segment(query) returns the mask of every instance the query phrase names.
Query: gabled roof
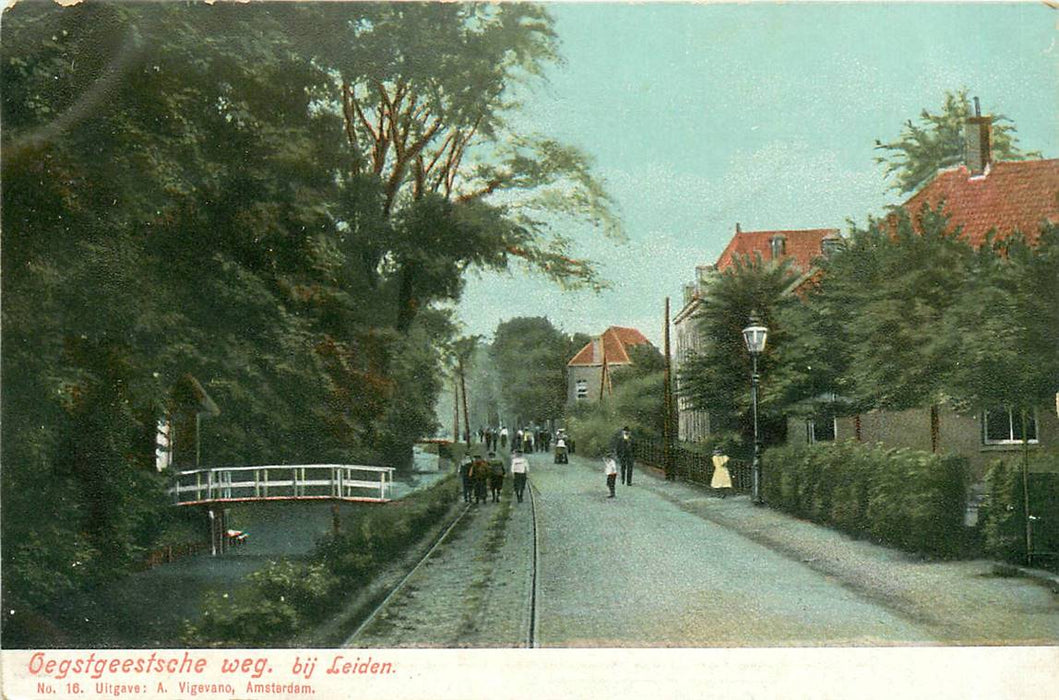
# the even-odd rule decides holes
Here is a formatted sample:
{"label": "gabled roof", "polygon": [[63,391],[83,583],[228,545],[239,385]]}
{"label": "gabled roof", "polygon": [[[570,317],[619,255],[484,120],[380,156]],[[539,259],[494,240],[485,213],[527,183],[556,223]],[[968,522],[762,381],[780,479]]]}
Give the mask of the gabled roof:
{"label": "gabled roof", "polygon": [[839,236],[839,229],[819,229],[756,231],[742,231],[737,229],[736,233],[718,259],[716,266],[720,272],[734,265],[737,258],[741,256],[749,256],[751,261],[757,253],[764,262],[772,260],[772,252],[771,241],[774,237],[781,236],[785,238],[785,254],[781,257],[791,259],[794,267],[801,272],[807,272],[812,266],[814,260],[822,255],[822,242],[827,236]]}
{"label": "gabled roof", "polygon": [[917,215],[925,203],[934,208],[943,201],[952,226],[962,226],[962,237],[976,248],[984,243],[988,232],[995,228],[1001,238],[1017,230],[1024,234],[1028,243],[1034,244],[1039,236],[1041,223],[1046,220],[1059,223],[1059,159],[1044,160],[1004,161],[991,163],[982,175],[972,176],[966,165],[942,171],[902,205],[910,214]]}
{"label": "gabled roof", "polygon": [[644,335],[634,328],[612,326],[588,343],[568,362],[568,366],[597,366],[602,365],[605,353],[607,365],[626,365],[632,364],[627,351],[627,347],[650,343]]}

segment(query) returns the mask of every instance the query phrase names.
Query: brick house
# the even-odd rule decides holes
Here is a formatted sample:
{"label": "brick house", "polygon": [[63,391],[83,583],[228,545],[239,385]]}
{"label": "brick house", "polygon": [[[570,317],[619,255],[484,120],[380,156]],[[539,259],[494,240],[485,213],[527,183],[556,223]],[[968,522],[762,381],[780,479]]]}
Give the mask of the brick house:
{"label": "brick house", "polygon": [[819,257],[827,254],[841,239],[837,229],[822,229],[743,231],[737,222],[734,235],[714,265],[697,266],[695,282],[684,286],[683,306],[673,319],[676,342],[674,360],[674,375],[676,379],[678,426],[678,440],[692,442],[705,440],[710,435],[710,418],[707,411],[693,409],[686,397],[681,396],[679,384],[680,371],[692,355],[699,350],[701,341],[694,319],[701,307],[711,280],[734,266],[737,260],[759,257],[763,262],[789,260],[800,275],[789,291],[795,292],[810,280],[815,272],[814,261]]}
{"label": "brick house", "polygon": [[[942,205],[952,227],[962,227],[961,236],[976,248],[986,243],[991,232],[999,239],[1019,231],[1032,246],[1039,238],[1042,222],[1059,223],[1059,159],[992,162],[989,146],[990,117],[971,117],[966,128],[966,164],[941,171],[900,206],[913,215],[926,205],[932,208]],[[857,416],[810,421],[792,418],[788,422],[789,441],[821,442],[849,438],[935,452],[955,452],[969,459],[972,482],[982,479],[990,463],[999,456],[1022,449],[1020,416],[1008,406],[982,407],[973,415],[961,414],[944,405],[897,412],[876,411]],[[1026,432],[1030,449],[1059,444],[1059,405],[1038,408],[1030,417]]]}
{"label": "brick house", "polygon": [[572,405],[583,402],[598,402],[602,393],[611,390],[613,386],[611,371],[617,368],[633,365],[627,348],[649,343],[648,339],[640,332],[634,328],[611,326],[584,346],[567,364],[568,404]]}

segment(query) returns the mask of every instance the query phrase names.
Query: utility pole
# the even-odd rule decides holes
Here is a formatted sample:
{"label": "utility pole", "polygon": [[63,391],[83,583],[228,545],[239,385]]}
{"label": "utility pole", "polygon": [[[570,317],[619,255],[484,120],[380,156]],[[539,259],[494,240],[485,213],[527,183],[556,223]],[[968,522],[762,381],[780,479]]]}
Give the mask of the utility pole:
{"label": "utility pole", "polygon": [[672,430],[672,390],[670,332],[670,298],[666,296],[665,303],[664,332],[664,357],[665,363],[664,368],[663,447],[663,458],[666,480],[676,481],[676,476],[673,463],[672,444],[673,439]]}
{"label": "utility pole", "polygon": [[456,377],[454,374],[453,379],[454,403],[454,409],[453,417],[454,421],[453,426],[453,444],[460,442],[459,423],[459,385]]}

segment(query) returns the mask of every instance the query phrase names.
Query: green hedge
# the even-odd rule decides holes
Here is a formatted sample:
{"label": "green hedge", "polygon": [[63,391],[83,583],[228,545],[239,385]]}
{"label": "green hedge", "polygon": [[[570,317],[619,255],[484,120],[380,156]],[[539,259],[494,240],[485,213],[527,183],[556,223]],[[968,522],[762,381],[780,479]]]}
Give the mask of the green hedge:
{"label": "green hedge", "polygon": [[197,625],[188,624],[183,640],[186,645],[235,647],[282,646],[299,633],[332,614],[359,588],[369,583],[381,567],[397,559],[447,513],[458,497],[455,478],[450,475],[429,488],[384,506],[373,506],[346,531],[330,534],[319,543],[308,561],[279,561],[249,575],[244,585],[231,593],[207,597],[202,618]]}
{"label": "green hedge", "polygon": [[966,493],[966,459],[952,455],[942,456],[904,449],[889,449],[849,441],[826,445],[778,447],[765,451],[762,458],[764,496],[769,505],[803,518],[904,550],[951,557],[961,552],[966,541],[963,524]]}
{"label": "green hedge", "polygon": [[[1023,471],[1022,456],[994,462],[987,475],[988,497],[982,515],[986,552],[992,556],[1012,563],[1025,564],[1030,562],[1026,547],[1025,492],[1023,488]],[[1036,518],[1033,522],[1033,566],[1059,571],[1059,453],[1035,453],[1030,457],[1028,490],[1030,513]]]}

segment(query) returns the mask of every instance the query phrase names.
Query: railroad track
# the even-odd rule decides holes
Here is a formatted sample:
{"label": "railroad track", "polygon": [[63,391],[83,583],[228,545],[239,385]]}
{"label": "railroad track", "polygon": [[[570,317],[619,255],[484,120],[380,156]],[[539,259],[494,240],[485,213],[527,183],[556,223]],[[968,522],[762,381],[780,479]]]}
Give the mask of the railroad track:
{"label": "railroad track", "polygon": [[[503,512],[490,514],[491,505],[462,508],[425,554],[391,590],[346,640],[343,646],[505,646],[536,647],[539,627],[539,538],[537,525],[536,490],[529,482],[529,533],[525,533],[526,522],[517,522],[513,493],[506,489],[503,496],[508,501]],[[511,584],[500,577],[524,576],[528,573],[528,607],[521,608],[525,613],[513,617],[505,601],[490,602],[490,596],[500,583]],[[511,561],[505,560],[506,566],[498,566],[498,559],[515,556],[520,573],[511,574]],[[524,547],[506,541],[511,536],[529,540]],[[502,613],[499,620],[492,616],[497,609]]]}

